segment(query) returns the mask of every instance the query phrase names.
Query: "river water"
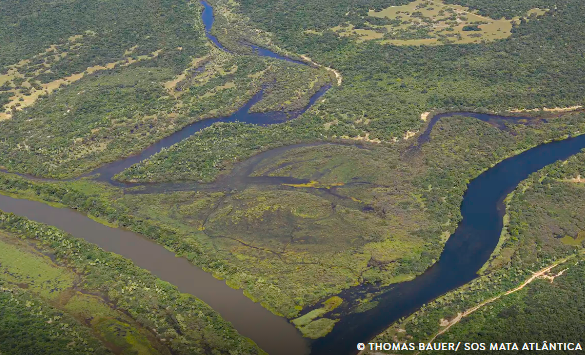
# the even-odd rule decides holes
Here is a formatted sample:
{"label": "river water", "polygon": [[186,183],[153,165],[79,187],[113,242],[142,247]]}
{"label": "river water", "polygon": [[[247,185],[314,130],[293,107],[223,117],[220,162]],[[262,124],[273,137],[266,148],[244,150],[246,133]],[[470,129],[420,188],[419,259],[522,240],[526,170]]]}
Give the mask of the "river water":
{"label": "river water", "polygon": [[[204,301],[234,325],[241,334],[250,338],[268,353],[275,355],[332,354],[339,355],[357,353],[356,343],[366,342],[396,320],[413,312],[422,305],[443,294],[472,280],[491,254],[499,239],[504,211],[503,199],[528,175],[558,160],[565,159],[585,148],[585,135],[538,146],[512,158],[507,159],[481,174],[469,184],[461,206],[463,220],[448,241],[438,262],[423,274],[412,281],[395,285],[372,301],[378,301],[378,306],[366,312],[344,316],[327,336],[309,344],[286,319],[276,316],[244,296],[240,290],[235,290],[193,265],[183,258],[179,258],[158,244],[130,231],[104,226],[75,211],[52,207],[39,202],[18,199],[0,195],[0,209],[27,217],[32,220],[55,226],[75,236],[130,259],[137,265],[151,272],[158,277],[175,285],[183,292],[191,294]],[[241,122],[264,125],[284,122],[306,111],[328,90],[327,85],[313,96],[309,105],[298,112],[249,114],[249,108],[263,97],[261,91],[243,107],[231,116],[197,122],[158,142],[137,155],[114,162],[97,169],[87,175],[99,175],[97,180],[118,185],[111,177],[131,166],[217,122]],[[268,156],[281,153],[293,147],[283,147],[262,154],[235,168],[229,178],[233,181],[247,179],[255,163]],[[424,144],[432,127],[440,118],[455,115],[471,116],[488,122],[527,119],[468,113],[448,113],[435,116],[424,133],[419,137],[418,144]],[[213,11],[206,2],[204,6],[203,18],[208,36],[220,49],[226,49],[209,33],[213,22]],[[256,49],[257,54],[293,61],[272,52]],[[201,185],[191,184],[191,191]],[[253,178],[260,183],[264,177]]]}
{"label": "river water", "polygon": [[365,343],[401,317],[409,315],[424,304],[445,293],[467,283],[476,277],[477,272],[489,258],[498,242],[503,225],[503,216],[505,212],[504,198],[523,180],[531,174],[556,161],[566,159],[585,148],[585,135],[544,144],[507,159],[487,170],[469,183],[461,207],[462,220],[454,233],[448,240],[438,262],[421,275],[411,281],[398,284],[372,300],[380,303],[377,307],[364,313],[348,315],[339,321],[331,333],[313,343],[311,353],[316,355],[357,353],[356,344],[361,342]]}

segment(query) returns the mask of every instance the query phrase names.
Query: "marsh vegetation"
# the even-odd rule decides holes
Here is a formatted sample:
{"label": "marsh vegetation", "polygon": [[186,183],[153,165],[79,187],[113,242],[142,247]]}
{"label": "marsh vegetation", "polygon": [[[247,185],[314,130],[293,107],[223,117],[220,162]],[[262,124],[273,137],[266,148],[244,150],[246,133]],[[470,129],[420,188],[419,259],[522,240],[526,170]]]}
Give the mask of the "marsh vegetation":
{"label": "marsh vegetation", "polygon": [[0,300],[4,313],[0,324],[2,339],[0,350],[8,354],[42,352],[77,353],[125,353],[156,354],[189,353],[216,354],[220,353],[259,354],[264,353],[247,339],[242,337],[209,306],[189,295],[182,294],[173,286],[158,279],[120,256],[105,252],[92,244],[72,237],[56,229],[10,214],[0,212]]}
{"label": "marsh vegetation", "polygon": [[[4,120],[0,122],[0,166],[9,171],[56,178],[73,177],[135,153],[194,122],[232,114],[262,89],[264,98],[252,107],[252,112],[293,112],[305,106],[323,84],[335,82],[333,70],[344,78],[318,104],[293,121],[267,127],[230,123],[217,124],[119,174],[117,180],[139,182],[216,182],[223,188],[151,193],[140,189],[119,189],[90,180],[42,182],[2,173],[0,183],[3,193],[55,203],[80,210],[105,223],[125,227],[147,236],[243,292],[276,314],[291,318],[307,338],[323,337],[346,312],[360,313],[374,307],[374,292],[344,299],[336,295],[370,285],[380,288],[415,277],[436,262],[445,243],[461,219],[459,208],[468,182],[499,161],[547,141],[584,131],[584,116],[574,112],[545,120],[496,126],[467,117],[449,117],[434,126],[428,143],[417,146],[414,137],[429,124],[421,119],[421,112],[468,109],[488,112],[583,105],[583,2],[575,0],[535,1],[470,0],[417,2],[375,0],[366,2],[338,1],[211,1],[218,12],[213,32],[231,52],[222,51],[206,42],[197,2],[166,0],[159,2],[132,1],[89,4],[81,2],[6,1],[0,7],[0,103]],[[71,322],[89,319],[79,310],[87,306],[95,319],[75,325],[99,351],[136,346],[152,351],[227,351],[228,347],[247,354],[261,351],[239,336],[210,309],[120,259],[46,228],[8,215],[9,233],[41,239],[41,247],[58,256],[56,263],[32,252],[29,244],[10,244],[6,253],[22,253],[59,271],[68,298],[58,304],[32,287],[27,289],[7,279],[14,291],[10,297],[31,300],[53,312],[66,312]],[[438,328],[439,319],[453,317],[456,311],[522,280],[529,267],[569,253],[582,244],[582,227],[564,212],[552,216],[520,215],[528,206],[515,207],[513,200],[509,220],[510,237],[502,242],[485,275],[464,291],[443,297],[406,322],[408,336],[425,337]],[[248,175],[265,179],[265,184],[221,185],[221,179],[234,172],[238,163],[277,146],[328,140],[343,144],[302,147],[263,159]],[[297,59],[306,54],[322,66],[307,66],[254,55],[247,42],[264,45]],[[523,228],[541,223],[563,233],[550,241],[547,228],[520,238]],[[72,293],[66,277],[82,278],[81,290],[99,293],[93,298]],[[117,273],[133,275],[138,285],[130,291]],[[568,196],[564,207],[580,192],[548,182]],[[352,35],[354,31],[384,37],[378,41]],[[42,243],[45,233],[60,236],[48,246]],[[282,177],[306,182],[270,184]],[[12,308],[11,323],[27,310]],[[111,335],[112,329],[123,330],[130,338]],[[165,292],[154,294],[147,284],[156,284]],[[124,305],[122,314],[106,300]],[[98,321],[116,314],[116,323]],[[32,236],[25,227],[42,231]],[[78,254],[67,251],[74,244]]]}

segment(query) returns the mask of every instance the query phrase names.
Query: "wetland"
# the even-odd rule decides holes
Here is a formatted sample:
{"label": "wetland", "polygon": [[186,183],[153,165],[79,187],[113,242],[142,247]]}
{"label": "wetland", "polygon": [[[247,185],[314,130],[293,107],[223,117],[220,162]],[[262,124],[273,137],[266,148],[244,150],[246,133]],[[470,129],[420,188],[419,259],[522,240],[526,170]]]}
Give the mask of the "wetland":
{"label": "wetland", "polygon": [[[353,55],[371,58],[369,69],[351,67],[360,61],[311,48],[311,32],[282,46],[283,31],[271,41],[260,31],[249,31],[241,11],[220,0],[202,4],[202,21],[188,24],[202,30],[190,47],[166,33],[168,41],[137,48],[124,42],[123,55],[98,59],[87,72],[44,97],[37,88],[25,90],[37,80],[50,83],[84,71],[38,70],[23,62],[8,70],[10,94],[39,95],[38,100],[6,111],[0,143],[8,153],[2,156],[0,209],[52,225],[133,261],[137,266],[207,303],[237,330],[267,352],[277,354],[338,354],[354,352],[356,342],[366,342],[391,324],[439,296],[473,280],[497,247],[503,225],[504,199],[528,174],[579,152],[585,145],[580,133],[585,129],[584,116],[580,112],[524,117],[484,114],[464,110],[508,112],[511,102],[530,109],[540,102],[571,106],[581,103],[568,88],[562,99],[546,97],[546,90],[537,90],[529,98],[504,94],[517,88],[483,80],[477,93],[465,85],[445,86],[431,74],[429,87],[421,87],[414,76],[401,75],[389,81],[374,72],[381,59],[378,44],[365,44]],[[521,21],[523,28],[501,19],[511,27],[506,37],[551,20],[545,10]],[[83,43],[96,40],[90,33],[53,48],[56,53],[88,50]],[[395,55],[396,70],[413,62],[401,55],[421,54],[430,49],[407,49]],[[381,111],[381,91],[392,89],[397,108]],[[336,41],[350,48],[361,39],[331,37],[325,29],[323,46]],[[423,122],[417,118],[434,107],[452,107],[440,113]],[[236,22],[241,37],[234,40],[225,34],[231,20]],[[386,12],[378,3],[368,14],[382,22]],[[293,53],[309,53],[324,65],[316,65]],[[170,321],[172,339],[179,339],[183,330]],[[447,56],[464,47],[446,46],[440,53]],[[20,75],[36,77],[18,89]],[[360,115],[352,106],[367,96]],[[440,96],[443,89],[456,91],[448,97]],[[137,102],[131,110],[118,102]],[[522,16],[528,10],[520,6],[514,14]],[[29,52],[40,54],[45,42]],[[496,43],[504,53],[506,41]],[[243,0],[243,13],[251,7]],[[494,100],[503,92],[506,100]],[[252,346],[241,353],[259,350]]]}

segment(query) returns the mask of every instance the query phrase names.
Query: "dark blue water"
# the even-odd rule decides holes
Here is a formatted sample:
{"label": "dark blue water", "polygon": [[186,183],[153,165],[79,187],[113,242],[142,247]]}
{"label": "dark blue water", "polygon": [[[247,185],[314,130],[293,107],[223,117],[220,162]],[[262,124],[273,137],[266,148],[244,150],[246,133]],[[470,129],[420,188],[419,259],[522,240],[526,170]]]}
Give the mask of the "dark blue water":
{"label": "dark blue water", "polygon": [[533,173],[559,160],[564,160],[585,148],[585,135],[576,137],[541,145],[505,160],[481,174],[469,184],[461,206],[462,220],[455,232],[448,240],[438,262],[423,274],[411,281],[395,285],[392,289],[375,298],[379,303],[378,307],[363,313],[347,315],[338,322],[331,333],[313,343],[311,354],[318,355],[336,355],[357,353],[356,343],[366,343],[400,318],[408,315],[435,298],[467,283],[477,277],[477,272],[489,258],[498,243],[503,224],[503,216],[505,212],[504,199],[523,180]]}
{"label": "dark blue water", "polygon": [[126,185],[112,180],[112,177],[133,165],[143,161],[151,157],[162,150],[180,142],[188,138],[206,128],[218,122],[238,122],[263,126],[282,123],[294,119],[305,112],[316,103],[318,99],[324,95],[331,86],[327,84],[318,90],[310,99],[308,104],[300,110],[289,112],[249,113],[251,107],[262,99],[263,91],[259,92],[242,107],[230,116],[208,119],[196,122],[153,144],[136,155],[125,158],[102,166],[83,176],[89,176],[99,174],[98,181],[105,181],[118,186]]}
{"label": "dark blue water", "polygon": [[204,24],[206,37],[219,48],[224,51],[229,52],[218,40],[215,36],[211,35],[210,31],[211,31],[213,25],[214,19],[213,8],[205,1],[200,1],[204,8],[202,14],[202,19]]}
{"label": "dark blue water", "polygon": [[[83,176],[89,176],[99,174],[98,180],[105,181],[118,186],[124,186],[125,184],[112,180],[113,176],[121,172],[131,166],[149,158],[163,149],[167,148],[188,138],[194,134],[218,122],[239,122],[264,126],[281,123],[294,119],[305,112],[316,103],[318,99],[326,93],[331,87],[331,85],[325,85],[318,90],[309,100],[309,104],[300,110],[290,112],[276,111],[278,112],[249,113],[251,107],[262,99],[263,91],[261,91],[253,97],[241,108],[230,116],[202,120],[189,125],[169,136],[164,138],[137,154],[105,165]],[[206,36],[210,40],[219,48],[227,52],[229,52],[218,40],[217,38],[210,33],[214,20],[213,8],[205,1],[200,1],[204,8],[202,15]],[[254,45],[250,45],[258,55],[285,60],[305,65],[307,64],[281,56],[269,50]]]}
{"label": "dark blue water", "polygon": [[283,60],[294,63],[305,65],[307,65],[307,63],[289,58],[278,54],[272,51],[265,48],[261,47],[251,44],[244,44],[250,47],[255,53],[261,56],[269,57],[277,59]]}
{"label": "dark blue water", "polygon": [[[318,355],[334,354],[339,355],[357,353],[356,344],[361,342],[365,343],[401,317],[409,315],[429,301],[474,279],[477,272],[489,258],[498,242],[503,223],[502,218],[504,211],[503,199],[523,180],[530,174],[558,160],[565,159],[585,148],[585,135],[539,146],[517,156],[507,159],[481,174],[469,184],[461,206],[462,221],[448,241],[438,262],[423,274],[411,281],[395,285],[372,301],[378,301],[378,306],[366,312],[344,316],[327,336],[312,343],[311,354]],[[200,121],[192,124],[152,145],[137,155],[120,160],[96,169],[88,175],[99,174],[99,180],[117,184],[112,178],[116,174],[185,139],[217,122],[239,122],[261,125],[281,123],[294,118],[306,111],[331,87],[326,85],[316,93],[305,108],[295,112],[249,113],[249,109],[263,97],[261,91],[231,116]],[[234,324],[242,320],[249,328],[260,329],[258,333],[248,334],[245,325],[236,327],[240,332],[250,336],[273,354],[300,354],[305,352],[298,332],[288,332],[290,324],[281,331],[275,326],[262,327],[271,323],[271,318],[263,321],[255,315],[230,319]],[[69,226],[72,218],[63,211],[37,202],[30,201],[17,212],[36,220],[51,224]],[[504,129],[507,122],[519,122],[530,119],[525,117],[510,117],[463,112],[441,114],[434,116],[425,131],[417,140],[418,145],[424,144],[429,139],[432,128],[443,117],[458,115],[476,118],[493,124]],[[204,8],[202,15],[207,37],[219,48],[227,51],[210,32],[213,22],[213,10],[209,4],[202,0]],[[140,266],[152,271],[159,266],[156,254],[167,251],[161,246],[155,245],[150,262]],[[93,230],[95,222],[87,218],[79,218],[80,231],[71,231],[74,235],[84,238],[83,230]],[[300,63],[267,50],[250,45],[260,55]],[[10,211],[19,200],[1,195],[0,208]],[[222,305],[213,304],[214,308],[230,310],[230,304],[245,297],[239,293]],[[188,268],[182,266],[169,271],[169,275],[183,275]],[[200,289],[196,288],[187,292],[199,297]],[[189,280],[182,286],[192,284],[194,280]],[[179,281],[171,280],[176,284],[182,285]],[[128,254],[129,259],[136,259]],[[246,302],[239,307],[246,307]],[[48,216],[49,211],[55,215]]]}
{"label": "dark blue water", "polygon": [[[214,15],[212,6],[204,0],[200,1],[204,9],[202,13],[202,17],[205,29],[206,36],[210,40],[219,48],[227,52],[231,52],[223,46],[216,37],[211,34],[211,30],[213,26],[214,20]],[[307,63],[289,58],[278,54],[268,49],[261,47],[248,43],[242,43],[242,44],[251,48],[257,55],[267,57],[283,60],[294,63],[305,65],[307,65]]]}
{"label": "dark blue water", "polygon": [[475,118],[484,122],[490,123],[492,125],[503,130],[507,130],[506,124],[530,124],[538,122],[546,122],[546,119],[533,117],[521,116],[505,116],[493,114],[462,111],[460,112],[449,112],[437,114],[431,118],[427,127],[423,133],[417,138],[417,146],[429,141],[431,132],[437,122],[443,118],[456,116],[469,117]]}

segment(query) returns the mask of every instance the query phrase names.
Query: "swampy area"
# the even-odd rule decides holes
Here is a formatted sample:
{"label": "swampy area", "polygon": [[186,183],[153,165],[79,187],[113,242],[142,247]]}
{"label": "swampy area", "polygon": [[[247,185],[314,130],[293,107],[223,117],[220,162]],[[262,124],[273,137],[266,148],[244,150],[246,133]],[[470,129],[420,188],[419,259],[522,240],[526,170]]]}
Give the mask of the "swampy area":
{"label": "swampy area", "polygon": [[[448,23],[467,15],[462,31],[477,18],[506,18],[506,33],[488,33],[484,41],[453,40],[442,32],[406,31],[379,39],[366,37],[395,27],[389,5],[407,6],[407,1],[373,1],[367,6],[338,2],[160,1],[152,6],[141,6],[142,0],[110,3],[29,3],[43,16],[29,17],[24,3],[1,4],[4,13],[0,25],[23,42],[20,46],[2,37],[4,52],[0,57],[0,104],[5,105],[0,121],[0,180],[2,301],[10,315],[1,327],[17,333],[25,321],[36,324],[27,338],[47,335],[37,342],[1,343],[0,352],[15,353],[43,348],[121,353],[356,354],[356,344],[375,338],[385,341],[467,336],[471,330],[488,324],[501,313],[470,313],[470,323],[458,321],[458,314],[524,282],[531,272],[564,258],[578,258],[582,243],[579,212],[566,212],[579,194],[581,149],[585,148],[582,79],[581,37],[573,35],[583,26],[574,13],[584,10],[578,1],[558,0],[555,6],[534,1],[520,2],[501,14],[501,0],[413,2],[423,15],[438,6],[447,18],[431,20]],[[536,302],[528,296],[521,299],[498,298],[495,302],[513,320]],[[518,200],[534,191],[551,199],[533,197],[538,204]],[[518,298],[541,284],[532,283],[513,295]],[[549,302],[555,290],[548,288],[537,302]],[[559,309],[579,308],[578,296]],[[293,10],[300,6],[307,8],[301,20]],[[406,19],[416,22],[420,16],[413,13]]]}

